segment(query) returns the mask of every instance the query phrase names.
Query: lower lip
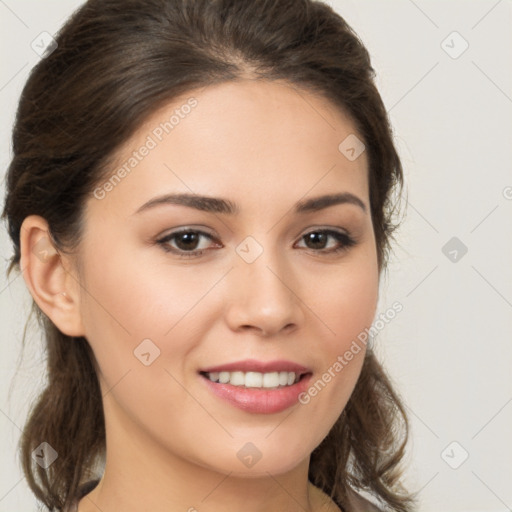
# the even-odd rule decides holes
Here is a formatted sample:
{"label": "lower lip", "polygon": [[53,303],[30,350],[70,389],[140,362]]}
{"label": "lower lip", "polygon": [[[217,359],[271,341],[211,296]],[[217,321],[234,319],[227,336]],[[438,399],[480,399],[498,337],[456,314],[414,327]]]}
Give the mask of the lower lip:
{"label": "lower lip", "polygon": [[199,375],[212,392],[232,405],[247,412],[265,414],[277,413],[285,410],[297,403],[299,395],[307,389],[311,374],[306,374],[296,383],[292,385],[280,388],[269,389],[257,388],[248,388],[240,386],[234,386],[229,384],[215,383],[203,375]]}

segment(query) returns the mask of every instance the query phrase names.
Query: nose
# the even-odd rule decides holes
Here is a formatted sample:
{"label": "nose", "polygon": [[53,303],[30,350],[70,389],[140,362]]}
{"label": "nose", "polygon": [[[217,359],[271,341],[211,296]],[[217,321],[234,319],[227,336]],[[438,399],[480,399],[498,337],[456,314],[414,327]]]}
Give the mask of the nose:
{"label": "nose", "polygon": [[252,331],[261,336],[268,337],[292,332],[300,326],[304,318],[303,304],[299,296],[299,284],[290,265],[283,261],[279,262],[278,258],[270,256],[270,251],[264,251],[261,256],[251,263],[239,261],[234,270],[229,276],[230,295],[226,315],[226,320],[230,328],[236,332]]}

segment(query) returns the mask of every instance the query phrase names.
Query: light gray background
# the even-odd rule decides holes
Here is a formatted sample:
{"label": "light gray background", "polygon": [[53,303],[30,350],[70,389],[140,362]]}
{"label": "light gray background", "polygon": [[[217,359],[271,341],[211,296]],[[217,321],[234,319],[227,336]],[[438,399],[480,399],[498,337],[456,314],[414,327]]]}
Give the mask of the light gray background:
{"label": "light gray background", "polygon": [[[505,0],[446,1],[414,0],[334,0],[329,3],[352,25],[369,49],[378,77],[378,85],[390,115],[405,170],[408,196],[405,217],[387,277],[383,278],[379,311],[383,312],[397,299],[404,308],[378,335],[376,347],[408,406],[412,428],[406,480],[411,489],[420,491],[420,512],[498,512],[512,509],[512,169],[512,2]],[[28,338],[29,349],[18,374],[13,381],[29,302],[23,279],[14,275],[8,284],[4,273],[0,279],[1,378],[0,389],[0,439],[2,459],[0,470],[0,512],[35,510],[35,501],[21,474],[16,449],[29,404],[45,382],[39,335],[34,331]],[[30,44],[43,30],[53,34],[81,1],[0,0],[1,67],[0,72],[0,167],[4,173],[10,158],[10,135],[16,104],[29,70],[39,59]],[[469,249],[453,263],[441,250],[455,236]],[[12,252],[4,228],[0,233],[0,249],[4,263]],[[453,58],[465,42],[451,32],[457,31],[470,46],[459,57]]]}

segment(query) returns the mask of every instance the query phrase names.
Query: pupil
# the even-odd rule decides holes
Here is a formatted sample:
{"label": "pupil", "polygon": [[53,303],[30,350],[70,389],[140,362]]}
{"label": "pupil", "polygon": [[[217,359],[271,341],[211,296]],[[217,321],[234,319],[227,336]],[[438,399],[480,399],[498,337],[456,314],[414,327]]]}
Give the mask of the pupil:
{"label": "pupil", "polygon": [[326,240],[327,235],[324,233],[309,233],[311,234],[307,235],[309,237],[309,241],[312,242],[316,246],[313,248],[323,248],[324,245]]}
{"label": "pupil", "polygon": [[[198,239],[197,233],[183,233],[185,234],[180,234],[178,237],[177,246],[181,245],[183,246],[179,248],[189,249],[194,248],[197,243],[197,237]],[[183,243],[179,243],[180,241],[185,242]]]}

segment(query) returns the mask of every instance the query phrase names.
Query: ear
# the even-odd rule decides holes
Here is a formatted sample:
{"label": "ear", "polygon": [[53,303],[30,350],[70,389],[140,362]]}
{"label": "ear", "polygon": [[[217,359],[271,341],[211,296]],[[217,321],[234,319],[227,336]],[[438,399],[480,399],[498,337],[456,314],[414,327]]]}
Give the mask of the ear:
{"label": "ear", "polygon": [[62,333],[71,336],[84,336],[84,331],[80,311],[80,289],[79,278],[72,266],[71,261],[66,255],[60,253],[54,245],[50,236],[48,224],[44,218],[36,215],[30,215],[25,218],[22,224],[20,234],[20,249],[21,253],[20,266],[26,284],[33,298],[39,307]]}

